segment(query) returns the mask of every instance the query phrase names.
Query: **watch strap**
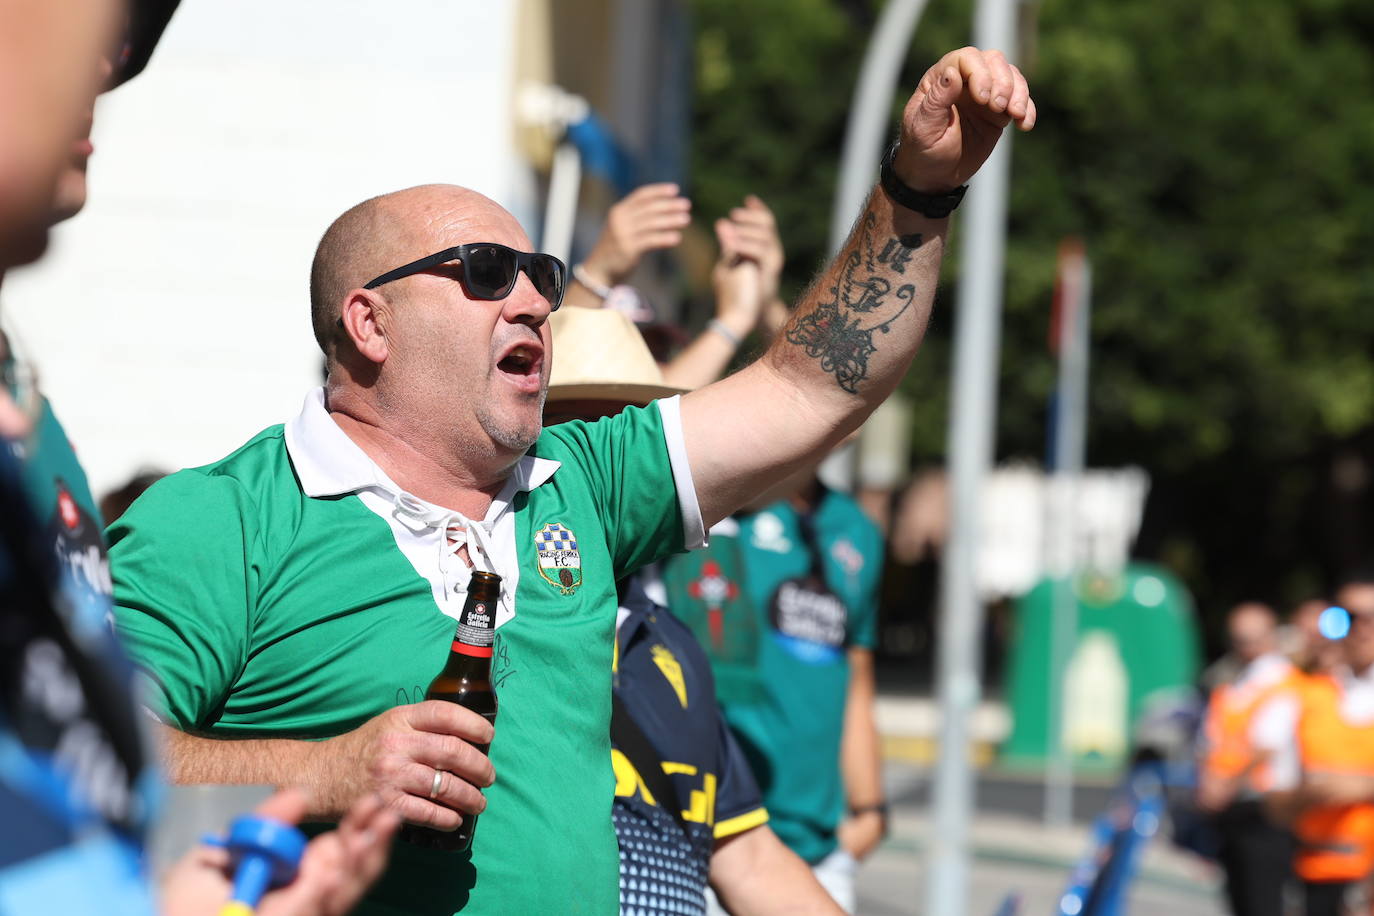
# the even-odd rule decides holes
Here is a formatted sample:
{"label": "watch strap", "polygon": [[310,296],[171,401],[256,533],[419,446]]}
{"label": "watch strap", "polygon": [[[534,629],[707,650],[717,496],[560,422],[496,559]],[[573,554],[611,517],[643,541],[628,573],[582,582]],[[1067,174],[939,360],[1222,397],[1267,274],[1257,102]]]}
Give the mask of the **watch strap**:
{"label": "watch strap", "polygon": [[880,174],[880,186],[894,203],[933,219],[945,219],[961,202],[969,186],[963,185],[947,192],[932,194],[919,191],[902,182],[897,176],[893,167],[899,144],[894,142],[889,148],[881,163]]}

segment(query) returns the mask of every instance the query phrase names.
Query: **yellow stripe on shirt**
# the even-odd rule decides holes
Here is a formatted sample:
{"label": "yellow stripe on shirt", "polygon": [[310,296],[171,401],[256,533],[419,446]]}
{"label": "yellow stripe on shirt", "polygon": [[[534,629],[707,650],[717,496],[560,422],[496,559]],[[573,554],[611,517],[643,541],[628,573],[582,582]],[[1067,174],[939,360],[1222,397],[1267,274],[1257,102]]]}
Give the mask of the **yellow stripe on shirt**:
{"label": "yellow stripe on shirt", "polygon": [[714,827],[714,838],[718,840],[752,829],[765,823],[770,819],[766,808],[760,807],[746,813],[716,823]]}

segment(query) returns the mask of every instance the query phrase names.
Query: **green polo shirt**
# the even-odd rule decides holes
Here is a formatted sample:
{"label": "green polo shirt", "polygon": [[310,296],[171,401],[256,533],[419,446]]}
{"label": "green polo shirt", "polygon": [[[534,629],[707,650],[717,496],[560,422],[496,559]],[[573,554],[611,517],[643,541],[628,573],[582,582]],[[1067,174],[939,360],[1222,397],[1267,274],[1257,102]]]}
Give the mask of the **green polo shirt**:
{"label": "green polo shirt", "polygon": [[[664,577],[670,608],[694,629],[713,659],[731,661],[730,648],[753,640],[757,648],[752,670],[758,696],[718,694],[729,725],[738,737],[758,781],[773,830],[784,843],[807,862],[817,863],[834,851],[845,802],[840,757],[850,673],[847,651],[852,647],[871,649],[875,644],[877,594],[883,557],[882,535],[850,496],[826,489],[811,517],[812,543],[804,536],[803,520],[786,500],[712,528],[710,546],[701,553],[668,561]],[[779,594],[784,584],[807,573],[817,559],[825,583],[840,602],[780,611]],[[732,608],[720,600],[726,594],[739,599]]]}
{"label": "green polo shirt", "polygon": [[[394,705],[418,701],[446,658],[462,594],[445,599],[448,577],[404,511],[403,496],[325,414],[318,390],[293,424],[268,428],[221,462],[171,475],[150,489],[111,530],[118,628],[136,659],[160,688],[162,716],[179,728],[225,737],[324,738],[346,732]],[[497,632],[492,672],[500,709],[490,754],[497,773],[470,854],[441,853],[397,842],[390,869],[359,913],[617,913],[618,853],[610,815],[614,791],[609,742],[610,680],[619,577],[703,539],[675,399],[590,424],[574,422],[547,429],[519,465],[484,523],[514,597]]]}
{"label": "green polo shirt", "polygon": [[[775,831],[787,846],[808,862],[817,863],[836,848],[835,829],[843,817],[845,798],[839,760],[850,674],[847,650],[854,647],[872,649],[875,643],[877,594],[883,557],[882,535],[850,496],[826,488],[812,517],[826,583],[842,601],[846,617],[835,626],[817,626],[789,634],[773,612],[765,623],[769,637],[761,641],[758,665],[767,695],[759,704],[730,704],[724,711],[730,724],[757,756],[751,762],[770,777],[759,780]],[[741,520],[739,541],[745,560],[744,586],[756,607],[766,612],[773,604],[778,588],[789,578],[805,574],[811,561],[796,510],[782,501]]]}

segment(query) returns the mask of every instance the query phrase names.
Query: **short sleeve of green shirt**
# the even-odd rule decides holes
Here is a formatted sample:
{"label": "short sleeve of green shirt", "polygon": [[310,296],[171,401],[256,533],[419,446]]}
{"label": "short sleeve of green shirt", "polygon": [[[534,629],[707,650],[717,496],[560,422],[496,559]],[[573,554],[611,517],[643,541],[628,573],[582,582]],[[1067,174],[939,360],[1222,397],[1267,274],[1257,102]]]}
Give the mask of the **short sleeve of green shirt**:
{"label": "short sleeve of green shirt", "polygon": [[[613,416],[590,423],[577,420],[551,427],[546,434],[557,439],[562,448],[553,454],[559,461],[575,461],[590,487],[602,521],[617,580],[666,555],[705,544],[705,534],[682,438],[678,397],[656,401],[644,408],[630,407]],[[671,485],[665,478],[665,459],[672,476]]]}
{"label": "short sleeve of green shirt", "polygon": [[112,563],[121,571],[116,581],[117,630],[136,659],[157,658],[153,679],[153,710],[179,729],[192,730],[202,727],[220,706],[247,660],[250,630],[261,565],[256,511],[237,480],[188,469],[161,480],[146,492],[110,529]]}

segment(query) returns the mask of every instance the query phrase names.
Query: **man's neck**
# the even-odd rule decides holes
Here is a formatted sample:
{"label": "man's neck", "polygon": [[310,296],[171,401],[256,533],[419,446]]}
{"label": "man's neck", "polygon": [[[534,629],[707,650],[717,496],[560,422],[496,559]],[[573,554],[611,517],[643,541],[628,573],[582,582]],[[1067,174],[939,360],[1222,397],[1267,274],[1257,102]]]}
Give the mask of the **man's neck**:
{"label": "man's neck", "polygon": [[444,448],[439,440],[428,434],[410,435],[386,427],[366,416],[356,416],[353,411],[336,410],[331,403],[328,407],[331,417],[351,440],[369,456],[392,481],[408,493],[424,501],[460,512],[471,520],[484,518],[494,498],[499,494],[519,456],[505,460],[496,457],[484,471],[467,466],[462,457]]}

